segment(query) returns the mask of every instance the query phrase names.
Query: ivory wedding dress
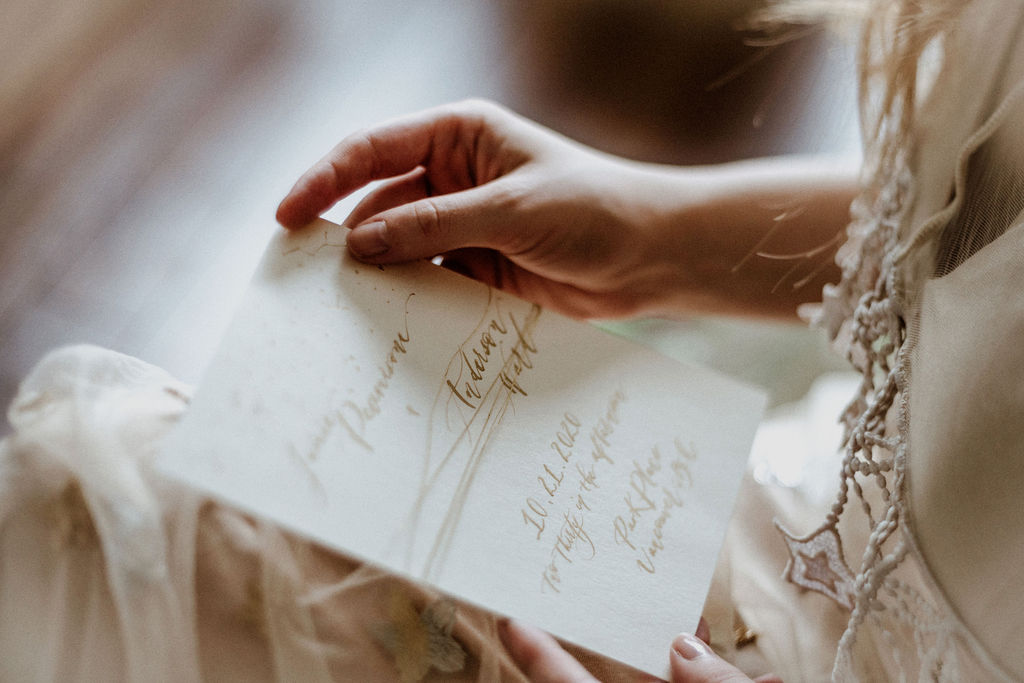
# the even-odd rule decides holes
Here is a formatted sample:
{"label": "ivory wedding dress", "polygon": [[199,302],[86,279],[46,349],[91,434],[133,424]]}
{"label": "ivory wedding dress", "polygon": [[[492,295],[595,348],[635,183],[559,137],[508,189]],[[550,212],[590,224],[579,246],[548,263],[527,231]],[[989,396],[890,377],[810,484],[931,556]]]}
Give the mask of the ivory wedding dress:
{"label": "ivory wedding dress", "polygon": [[[897,98],[866,157],[876,165],[866,193],[854,204],[848,242],[838,257],[845,274],[839,286],[827,287],[819,318],[862,375],[861,387],[842,419],[846,432],[840,491],[822,526],[804,537],[784,524],[790,559],[786,576],[796,585],[827,594],[851,613],[839,644],[833,677],[844,680],[1012,680],[1024,678],[1024,648],[1020,647],[1024,613],[1020,590],[1024,580],[1024,383],[1024,2],[977,0],[965,3],[906,3],[918,14],[912,20],[934,19],[936,30],[911,51],[917,76]],[[879,36],[898,44],[904,26]],[[787,646],[775,642],[777,655]]]}
{"label": "ivory wedding dress", "polygon": [[[881,131],[869,189],[855,205],[849,241],[839,256],[845,278],[827,292],[818,317],[863,376],[859,391],[842,418],[846,431],[840,492],[818,529],[790,493],[748,483],[707,610],[718,624],[742,618],[741,645],[757,633],[762,664],[793,680],[816,679],[833,669],[838,680],[997,680],[1023,678],[1024,516],[1019,514],[1024,474],[1024,2],[973,0],[920,51],[920,68],[904,111],[914,111],[909,129],[892,120]],[[497,640],[492,617],[462,605],[456,610],[422,589],[356,564],[160,479],[149,467],[161,437],[187,407],[189,390],[160,370],[118,354],[88,346],[51,353],[26,379],[8,414],[14,433],[0,445],[0,680],[394,680],[398,675],[446,680],[521,680]],[[785,544],[764,520],[770,506],[780,518]],[[771,562],[789,547],[788,586],[778,578],[783,564]],[[830,595],[832,607],[803,588]]]}

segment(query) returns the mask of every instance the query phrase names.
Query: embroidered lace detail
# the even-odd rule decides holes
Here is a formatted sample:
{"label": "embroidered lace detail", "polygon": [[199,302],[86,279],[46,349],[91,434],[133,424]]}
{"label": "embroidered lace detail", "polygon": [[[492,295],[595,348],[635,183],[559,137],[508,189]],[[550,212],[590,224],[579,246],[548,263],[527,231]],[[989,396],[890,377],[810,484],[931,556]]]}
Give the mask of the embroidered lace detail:
{"label": "embroidered lace detail", "polygon": [[833,528],[823,528],[804,538],[797,538],[776,521],[776,526],[784,536],[790,556],[785,575],[788,580],[805,588],[823,593],[850,611],[853,607],[855,578],[844,560],[841,537]]}
{"label": "embroidered lace detail", "polygon": [[[858,390],[840,417],[844,429],[842,466],[839,491],[823,524],[806,536],[796,536],[779,526],[789,550],[786,578],[796,585],[825,594],[850,611],[849,623],[840,641],[832,676],[838,680],[965,680],[981,676],[988,680],[1011,680],[960,619],[930,575],[908,523],[907,460],[909,353],[904,345],[908,335],[906,260],[922,258],[924,230],[908,238],[905,231],[914,185],[911,164],[913,145],[907,128],[882,124],[873,159],[872,185],[853,203],[847,242],[836,257],[843,274],[840,283],[825,288],[822,305],[810,322],[824,328],[862,378]],[[844,549],[839,525],[862,521],[851,510],[859,507],[867,521],[868,533],[855,571],[849,566],[856,557]],[[964,168],[958,168],[957,198],[930,226],[929,239],[953,218],[964,194]],[[1005,106],[996,111],[965,145],[968,151],[977,147],[1006,115]],[[1024,95],[1015,92],[1004,105]],[[966,167],[968,153],[957,164]],[[899,118],[899,106],[889,123]]]}
{"label": "embroidered lace detail", "polygon": [[[798,585],[827,595],[851,611],[850,623],[842,639],[838,661],[848,658],[861,623],[880,606],[877,597],[890,575],[908,551],[899,534],[905,471],[900,437],[890,435],[888,425],[898,392],[897,352],[905,336],[905,326],[893,294],[893,256],[896,251],[899,222],[910,186],[905,155],[899,157],[892,178],[872,201],[862,195],[851,208],[853,219],[848,230],[849,239],[840,256],[844,276],[838,285],[826,288],[824,302],[818,322],[834,339],[845,338],[848,360],[862,376],[858,391],[841,416],[844,429],[842,470],[839,491],[823,525],[807,536],[797,537],[780,527],[791,553],[786,578]],[[858,572],[851,571],[844,556],[839,530],[840,519],[852,501],[857,501],[869,521],[870,533]]]}
{"label": "embroidered lace detail", "polygon": [[[779,526],[791,555],[785,577],[796,585],[825,594],[852,613],[840,642],[833,671],[834,680],[873,679],[880,675],[892,680],[964,680],[964,671],[984,671],[992,680],[1011,680],[986,654],[931,581],[906,525],[906,359],[902,352],[906,329],[901,297],[897,293],[898,228],[911,186],[905,155],[900,158],[891,180],[870,205],[863,199],[855,201],[842,282],[828,289],[818,323],[847,348],[847,357],[862,378],[857,392],[841,416],[844,433],[840,489],[822,526],[800,538]],[[858,506],[868,521],[869,533],[856,571],[851,570],[839,530],[841,518]]]}
{"label": "embroidered lace detail", "polygon": [[[852,205],[848,240],[836,256],[843,273],[839,284],[825,288],[822,304],[810,321],[826,331],[862,377],[858,390],[841,416],[844,438],[839,491],[822,525],[801,538],[780,527],[791,556],[785,575],[794,584],[823,593],[851,611],[839,645],[832,678],[842,680],[1012,680],[965,625],[931,575],[914,539],[907,492],[910,348],[905,342],[916,334],[916,295],[919,279],[941,274],[970,254],[956,251],[982,246],[1006,226],[1003,218],[994,226],[993,214],[1016,216],[1017,203],[1004,210],[1005,200],[993,200],[994,189],[1016,192],[1015,175],[995,188],[988,174],[993,164],[980,164],[970,175],[967,161],[1002,123],[1015,120],[1008,112],[1024,103],[1024,83],[976,110],[962,112],[966,122],[989,115],[964,143],[956,163],[953,202],[922,225],[911,225],[918,180],[915,175],[918,107],[961,90],[957,81],[982,76],[956,51],[966,45],[988,76],[1007,64],[975,51],[970,37],[1001,35],[1008,43],[992,42],[996,57],[1015,45],[1024,15],[1019,9],[986,8],[945,0],[930,2],[876,3],[862,40],[862,118],[866,133],[864,192]],[[986,180],[979,201],[998,211],[960,213],[966,196],[977,191],[969,182],[977,176]],[[998,139],[999,150],[1011,149],[1008,168],[1018,168],[1020,148]],[[936,46],[934,65],[922,58],[929,46]],[[934,178],[937,168],[922,169],[922,179]],[[933,80],[922,78],[928,66],[936,66]],[[947,117],[962,115],[947,108],[941,110]],[[867,518],[866,541],[859,526]],[[1002,133],[1009,136],[1015,129],[1010,123]]]}

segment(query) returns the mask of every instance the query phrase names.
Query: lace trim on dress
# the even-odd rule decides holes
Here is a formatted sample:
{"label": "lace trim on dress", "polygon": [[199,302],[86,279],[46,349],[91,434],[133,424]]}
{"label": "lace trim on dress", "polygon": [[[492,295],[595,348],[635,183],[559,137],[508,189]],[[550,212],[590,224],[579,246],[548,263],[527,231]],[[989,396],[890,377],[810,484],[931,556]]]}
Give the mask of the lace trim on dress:
{"label": "lace trim on dress", "polygon": [[[850,623],[840,642],[840,659],[851,650],[858,628],[872,609],[882,583],[905,556],[908,548],[894,535],[899,527],[901,508],[895,501],[903,487],[904,469],[895,465],[901,453],[899,438],[888,435],[888,418],[898,392],[896,352],[905,337],[905,327],[893,293],[893,263],[898,237],[898,227],[910,185],[905,155],[890,181],[870,207],[862,197],[850,208],[854,218],[848,231],[854,250],[843,261],[844,276],[839,285],[826,289],[821,321],[832,337],[849,336],[847,358],[862,376],[858,392],[842,414],[844,451],[839,492],[822,526],[802,538],[779,526],[791,553],[785,576],[797,585],[826,594],[851,611]],[[851,501],[851,491],[868,518],[871,531],[860,568],[856,574],[847,566],[838,527],[840,518]],[[873,484],[871,496],[865,490],[865,484]]]}
{"label": "lace trim on dress", "polygon": [[[909,351],[907,347],[907,285],[903,268],[908,257],[918,258],[927,241],[934,242],[963,206],[968,159],[1024,99],[1024,82],[1012,91],[965,144],[957,161],[953,201],[900,244],[900,225],[904,222],[913,185],[908,152],[904,149],[894,156],[889,178],[872,202],[864,196],[854,202],[845,252],[836,257],[844,271],[840,284],[825,288],[823,305],[814,323],[826,329],[833,340],[845,345],[847,358],[862,377],[858,392],[842,414],[844,454],[838,495],[822,525],[806,536],[796,536],[778,524],[791,555],[784,576],[794,584],[827,595],[852,613],[839,645],[832,677],[839,680],[859,679],[868,663],[854,657],[864,624],[870,624],[881,641],[875,644],[888,674],[902,680],[963,680],[964,672],[983,672],[991,680],[1012,680],[971,633],[946,600],[917,549],[909,522],[906,480],[907,462]],[[854,500],[859,502],[871,529],[856,573],[846,563],[839,527],[840,518]]]}

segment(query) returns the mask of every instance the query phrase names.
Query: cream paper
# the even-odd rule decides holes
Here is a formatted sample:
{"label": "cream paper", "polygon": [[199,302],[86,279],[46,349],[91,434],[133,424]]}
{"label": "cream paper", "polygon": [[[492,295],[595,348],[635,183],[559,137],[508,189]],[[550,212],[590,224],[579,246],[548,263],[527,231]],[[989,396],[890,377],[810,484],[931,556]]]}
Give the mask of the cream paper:
{"label": "cream paper", "polygon": [[335,549],[429,583],[454,596],[538,625],[561,637],[651,673],[667,676],[668,646],[675,633],[696,627],[764,401],[763,393],[704,369],[683,364],[425,262],[385,267],[361,264],[346,254],[344,229],[320,219],[302,231],[275,236],[186,416],[168,440],[159,465],[166,472],[247,511],[269,519]]}

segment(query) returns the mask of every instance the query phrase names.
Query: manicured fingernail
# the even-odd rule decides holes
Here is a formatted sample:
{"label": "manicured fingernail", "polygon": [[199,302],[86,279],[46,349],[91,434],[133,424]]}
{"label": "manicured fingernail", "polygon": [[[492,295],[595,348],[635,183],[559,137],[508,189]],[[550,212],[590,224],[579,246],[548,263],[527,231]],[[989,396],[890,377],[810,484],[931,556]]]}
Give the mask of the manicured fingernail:
{"label": "manicured fingernail", "polygon": [[348,235],[348,246],[358,257],[367,258],[379,256],[387,252],[390,247],[386,239],[386,225],[382,220],[357,227]]}
{"label": "manicured fingernail", "polygon": [[686,660],[693,660],[711,654],[711,650],[704,642],[692,635],[686,634],[681,634],[674,639],[672,646],[675,651]]}

